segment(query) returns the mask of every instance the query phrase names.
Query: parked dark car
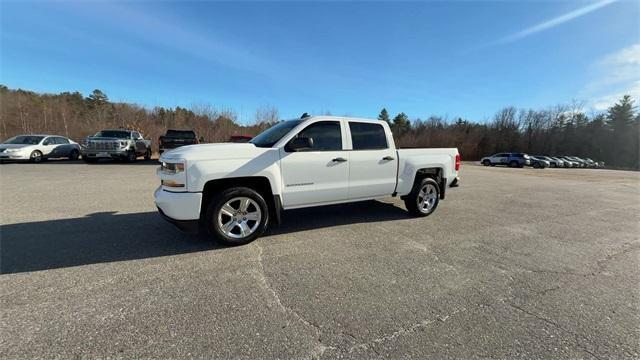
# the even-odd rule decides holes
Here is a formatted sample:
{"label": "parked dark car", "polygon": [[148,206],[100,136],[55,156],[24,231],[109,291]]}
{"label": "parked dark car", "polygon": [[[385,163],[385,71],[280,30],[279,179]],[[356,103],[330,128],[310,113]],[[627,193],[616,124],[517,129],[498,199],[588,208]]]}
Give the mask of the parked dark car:
{"label": "parked dark car", "polygon": [[505,165],[511,167],[523,167],[531,164],[529,155],[522,153],[498,153],[481,159],[481,163],[486,166]]}
{"label": "parked dark car", "polygon": [[244,135],[233,135],[231,136],[230,137],[229,142],[236,143],[245,143],[249,142],[252,138],[252,136]]}
{"label": "parked dark car", "polygon": [[194,130],[186,130],[168,129],[165,135],[159,137],[159,153],[161,154],[165,151],[173,149],[181,146],[197,144],[200,142]]}

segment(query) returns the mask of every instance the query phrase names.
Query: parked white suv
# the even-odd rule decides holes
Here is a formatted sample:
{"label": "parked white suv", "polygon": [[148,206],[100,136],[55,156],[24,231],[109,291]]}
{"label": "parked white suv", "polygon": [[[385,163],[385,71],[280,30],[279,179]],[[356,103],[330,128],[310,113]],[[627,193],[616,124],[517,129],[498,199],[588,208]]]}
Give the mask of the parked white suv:
{"label": "parked white suv", "polygon": [[211,235],[228,244],[245,244],[259,237],[272,221],[279,223],[282,210],[366,200],[389,196],[400,196],[411,214],[418,216],[427,216],[434,212],[447,187],[457,185],[460,159],[457,148],[397,150],[389,126],[378,120],[320,116],[280,122],[257,136],[248,143],[227,143],[192,145],[165,152],[160,159],[162,165],[157,172],[162,184],[155,192],[155,202],[162,216],[183,230],[207,229]]}

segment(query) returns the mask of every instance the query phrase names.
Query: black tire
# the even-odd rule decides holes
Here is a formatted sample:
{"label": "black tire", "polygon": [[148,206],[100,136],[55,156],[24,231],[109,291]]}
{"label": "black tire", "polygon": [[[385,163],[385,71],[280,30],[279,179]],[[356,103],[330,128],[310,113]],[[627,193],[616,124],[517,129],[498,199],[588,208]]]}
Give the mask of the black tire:
{"label": "black tire", "polygon": [[126,161],[129,162],[135,162],[137,159],[137,155],[135,150],[128,150],[126,156]]}
{"label": "black tire", "polygon": [[485,160],[481,163],[485,166],[490,166],[492,165],[490,160],[486,159],[488,160]]}
{"label": "black tire", "polygon": [[86,156],[82,156],[82,160],[86,163],[93,164],[91,163],[96,163],[97,161],[97,159],[95,158],[91,158]]}
{"label": "black tire", "polygon": [[[410,193],[406,196],[404,198],[405,207],[411,215],[419,217],[424,217],[429,215],[433,213],[436,209],[439,202],[440,196],[440,191],[438,183],[434,179],[430,178],[424,178],[415,183],[413,188]],[[426,186],[432,186],[435,191],[435,195],[434,203],[426,210],[422,207],[418,204],[421,203],[420,194],[421,190]]]}
{"label": "black tire", "polygon": [[75,150],[72,150],[69,156],[69,160],[78,160],[80,155],[79,151],[74,149]]}
{"label": "black tire", "polygon": [[539,163],[535,162],[534,162],[532,166],[532,167],[537,169],[541,168],[541,165]]}
{"label": "black tire", "polygon": [[518,167],[519,165],[517,161],[513,160],[509,162],[509,167]]}
{"label": "black tire", "polygon": [[151,159],[151,149],[148,148],[145,153],[144,157],[145,161],[146,159],[147,161]]}
{"label": "black tire", "polygon": [[33,163],[39,163],[43,161],[43,154],[39,151],[38,150],[34,150],[30,155],[30,157],[29,161]]}
{"label": "black tire", "polygon": [[[216,239],[224,244],[233,246],[242,245],[252,242],[264,233],[268,226],[269,220],[269,209],[266,202],[260,193],[250,188],[244,187],[234,187],[223,191],[214,196],[209,204],[204,218],[205,226],[209,233]],[[239,197],[243,197],[251,199],[257,204],[261,213],[261,217],[256,228],[250,235],[239,238],[232,237],[225,234],[220,225],[218,219],[218,215],[225,204],[231,200]]]}
{"label": "black tire", "polygon": [[550,163],[550,167],[555,168],[557,167],[556,163]]}

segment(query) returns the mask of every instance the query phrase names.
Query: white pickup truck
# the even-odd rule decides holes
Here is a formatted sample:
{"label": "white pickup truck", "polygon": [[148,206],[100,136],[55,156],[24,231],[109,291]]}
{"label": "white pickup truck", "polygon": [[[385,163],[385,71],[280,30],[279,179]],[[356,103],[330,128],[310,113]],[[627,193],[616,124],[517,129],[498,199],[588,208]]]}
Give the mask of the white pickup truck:
{"label": "white pickup truck", "polygon": [[390,196],[401,196],[409,213],[418,216],[427,216],[434,212],[447,187],[457,187],[460,158],[457,148],[425,149],[396,149],[391,131],[387,123],[376,120],[323,116],[315,116],[297,120],[281,121],[246,143],[226,143],[191,145],[166,152],[160,158],[162,165],[157,172],[162,184],[155,192],[155,203],[161,215],[179,228],[186,231],[205,229],[214,237],[227,244],[245,244],[258,238],[271,222],[280,223],[282,210],[368,200]]}

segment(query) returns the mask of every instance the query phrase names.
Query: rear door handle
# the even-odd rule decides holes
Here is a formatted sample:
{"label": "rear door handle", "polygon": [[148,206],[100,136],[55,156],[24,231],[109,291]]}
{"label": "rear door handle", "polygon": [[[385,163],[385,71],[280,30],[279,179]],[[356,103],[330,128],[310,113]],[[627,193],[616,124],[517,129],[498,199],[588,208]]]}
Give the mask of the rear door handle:
{"label": "rear door handle", "polygon": [[332,159],[332,162],[346,162],[347,160],[347,159],[340,157]]}
{"label": "rear door handle", "polygon": [[395,160],[395,158],[390,156],[386,156],[381,159],[384,161],[388,161]]}

